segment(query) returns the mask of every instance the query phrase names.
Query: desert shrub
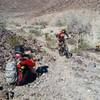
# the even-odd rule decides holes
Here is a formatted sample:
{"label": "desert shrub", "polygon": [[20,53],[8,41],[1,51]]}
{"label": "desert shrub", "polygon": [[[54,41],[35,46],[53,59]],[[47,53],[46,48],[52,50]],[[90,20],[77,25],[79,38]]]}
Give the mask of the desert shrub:
{"label": "desert shrub", "polygon": [[89,45],[86,38],[87,35],[90,35],[92,27],[90,23],[89,19],[86,18],[86,16],[79,15],[73,14],[68,15],[71,16],[66,20],[68,20],[67,23],[67,32],[71,34],[73,34],[71,35],[76,37],[74,37],[76,40],[76,46],[78,47],[75,47],[74,51],[77,52],[84,50],[90,47],[89,46]]}
{"label": "desert shrub", "polygon": [[0,31],[4,31],[6,28],[6,22],[1,22],[0,20]]}
{"label": "desert shrub", "polygon": [[21,24],[13,21],[9,23],[17,27],[21,27]]}
{"label": "desert shrub", "polygon": [[79,53],[90,48],[90,44],[89,46],[88,43],[82,38],[80,38],[79,42],[78,40],[78,44],[79,45],[75,46],[75,48],[70,51],[74,53]]}
{"label": "desert shrub", "polygon": [[47,21],[39,20],[35,22],[34,25],[39,25],[43,28],[45,28],[48,24],[48,22]]}
{"label": "desert shrub", "polygon": [[56,22],[56,26],[61,27],[66,25],[66,21],[62,19],[58,19]]}
{"label": "desert shrub", "polygon": [[33,25],[28,25],[30,26],[23,26],[24,29],[33,29]]}
{"label": "desert shrub", "polygon": [[77,42],[77,40],[73,38],[74,39],[69,39],[67,40],[68,44],[73,45],[75,45]]}
{"label": "desert shrub", "polygon": [[67,21],[65,17],[63,16],[59,17],[57,17],[51,20],[49,23],[51,26],[59,27],[63,27],[67,25]]}
{"label": "desert shrub", "polygon": [[56,41],[53,36],[49,33],[45,33],[45,37],[46,43],[48,48],[53,49],[56,47]]}
{"label": "desert shrub", "polygon": [[21,36],[18,36],[14,35],[9,37],[8,37],[6,41],[13,47],[18,44],[22,44],[24,40]]}
{"label": "desert shrub", "polygon": [[79,20],[75,17],[72,17],[71,21],[68,23],[68,27],[67,31],[71,33],[81,34],[79,33],[89,34],[91,30],[91,26],[90,22],[83,23],[83,20],[82,22],[83,19]]}
{"label": "desert shrub", "polygon": [[74,53],[78,53],[79,52],[77,47],[73,47],[75,48],[71,49],[71,52]]}
{"label": "desert shrub", "polygon": [[29,33],[34,34],[36,36],[41,36],[41,31],[39,29],[35,28],[31,29],[30,29]]}
{"label": "desert shrub", "polygon": [[21,28],[17,30],[19,34],[20,33],[24,35],[26,33],[27,33],[25,29],[23,28]]}

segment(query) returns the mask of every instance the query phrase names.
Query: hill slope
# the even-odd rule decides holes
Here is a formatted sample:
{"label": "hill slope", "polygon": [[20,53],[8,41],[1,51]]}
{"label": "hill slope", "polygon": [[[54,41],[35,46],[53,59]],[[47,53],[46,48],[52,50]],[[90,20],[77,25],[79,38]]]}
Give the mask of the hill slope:
{"label": "hill slope", "polygon": [[71,8],[75,9],[76,8],[82,8],[96,10],[100,10],[100,0],[0,0],[0,11],[3,12],[28,12],[32,11],[34,15],[43,15],[43,13],[46,13],[54,11],[58,11],[62,10],[66,8],[68,9]]}

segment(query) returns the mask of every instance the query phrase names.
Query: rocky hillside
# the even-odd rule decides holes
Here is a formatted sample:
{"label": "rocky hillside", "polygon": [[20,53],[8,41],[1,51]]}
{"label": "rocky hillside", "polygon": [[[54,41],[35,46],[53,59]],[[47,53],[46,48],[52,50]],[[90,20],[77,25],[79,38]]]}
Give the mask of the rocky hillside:
{"label": "rocky hillside", "polygon": [[[36,78],[36,80],[23,86],[16,86],[12,91],[10,87],[8,89],[5,85],[6,83],[4,79],[4,73],[0,72],[1,75],[0,80],[0,99],[2,99],[6,98],[6,93],[11,93],[7,91],[10,90],[13,94],[13,99],[10,98],[9,100],[51,100],[67,100],[65,99],[72,100],[99,100],[100,92],[100,86],[99,88],[100,80],[100,58],[99,51],[98,53],[93,51],[84,51],[80,53],[73,53],[73,57],[69,59],[68,58],[59,56],[58,51],[59,50],[53,50],[48,48],[46,44],[45,46],[45,41],[41,41],[41,39],[40,37],[36,38],[39,39],[37,43],[36,42],[36,46],[40,47],[40,44],[42,47],[36,54],[38,58],[41,58],[40,62],[37,62],[37,67],[46,65],[49,66],[48,71],[48,73],[45,73],[41,75],[42,76]],[[34,37],[28,37],[25,39],[29,40],[25,43],[27,47],[28,46],[31,45],[34,49],[34,40],[31,39]],[[4,90],[1,90],[1,85],[3,86]],[[6,34],[7,37],[8,34],[9,36],[9,32],[4,34]],[[4,37],[5,37],[5,35],[3,36]]]}
{"label": "rocky hillside", "polygon": [[[11,98],[8,100],[100,100],[100,52],[95,51],[95,44],[100,42],[100,15],[98,11],[100,10],[100,0],[0,0],[0,96],[0,100],[4,100],[9,92]],[[14,48],[13,47],[17,44],[24,44],[27,48],[29,45],[32,49],[36,49],[32,56],[38,59],[36,66],[37,68],[41,66],[48,66],[48,72],[38,76],[34,81],[23,86],[16,86],[13,88],[11,84],[10,88],[5,81],[5,77],[4,70],[6,63],[12,57],[14,52],[13,53]],[[66,29],[66,30],[70,37],[66,42],[70,51],[74,54],[69,60],[64,56],[60,56],[58,52],[57,45],[57,40],[55,34],[62,29]],[[7,25],[2,24],[3,20]]]}
{"label": "rocky hillside", "polygon": [[0,12],[15,12],[13,13],[18,12],[28,12],[29,14],[30,10],[33,14],[34,15],[38,16],[39,15],[43,15],[45,13],[51,12],[60,11],[67,8],[68,9],[80,9],[80,8],[84,9],[88,8],[87,9],[95,10],[99,11],[100,9],[100,0],[37,0],[39,1],[35,0],[27,0],[29,1],[25,0],[0,0]]}
{"label": "rocky hillside", "polygon": [[[53,49],[49,47],[48,43],[49,41],[45,39],[44,38],[43,34],[38,36],[36,33],[30,33],[32,34],[24,33],[23,35],[23,33],[19,35],[21,35],[25,40],[25,42],[24,42],[27,47],[30,46],[34,49],[34,48],[39,52],[35,52],[35,57],[39,58],[40,60],[41,61],[37,62],[37,68],[45,65],[49,66],[48,71],[48,73],[44,73],[40,76],[36,78],[36,80],[23,86],[15,86],[12,91],[12,87],[11,88],[6,86],[6,83],[4,79],[4,72],[0,72],[1,75],[0,80],[0,99],[2,99],[6,97],[6,93],[12,94],[10,93],[12,92],[13,94],[13,99],[10,98],[9,100],[54,100],[99,100],[100,94],[100,86],[99,88],[100,80],[100,56],[99,52],[84,50],[86,51],[81,51],[81,53],[73,53],[73,57],[69,59],[68,59],[65,57],[59,56],[58,51],[57,49]],[[11,51],[11,45],[13,45],[16,43],[11,41],[6,41],[8,37],[13,36],[13,34],[15,34],[10,31],[6,30],[3,31],[1,31],[1,37],[4,36],[1,39],[1,48],[5,48],[5,50],[3,49],[1,50],[4,56],[2,61],[6,61],[6,53],[7,55],[10,49]],[[14,38],[16,38],[19,34],[14,35],[17,36],[12,39],[17,40]],[[1,91],[1,87],[2,85],[4,89],[2,90]],[[9,48],[8,48],[4,46],[9,45]],[[52,41],[50,45],[54,45]],[[12,40],[11,37],[10,40]],[[5,64],[5,62],[2,63]],[[18,40],[19,38],[16,39]]]}
{"label": "rocky hillside", "polygon": [[10,44],[9,45],[9,41],[8,38],[13,36],[14,35],[15,35],[13,32],[5,30],[1,31],[0,29],[0,59],[1,57],[0,62],[0,70],[4,70],[7,59],[8,61],[10,56],[11,57],[10,53],[12,53],[12,48]]}

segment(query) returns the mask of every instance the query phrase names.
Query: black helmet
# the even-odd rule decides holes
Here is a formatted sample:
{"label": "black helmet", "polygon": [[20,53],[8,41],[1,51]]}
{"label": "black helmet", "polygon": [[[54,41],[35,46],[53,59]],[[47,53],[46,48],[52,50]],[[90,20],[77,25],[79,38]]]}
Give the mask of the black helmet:
{"label": "black helmet", "polygon": [[15,48],[15,53],[24,53],[24,45],[16,45]]}

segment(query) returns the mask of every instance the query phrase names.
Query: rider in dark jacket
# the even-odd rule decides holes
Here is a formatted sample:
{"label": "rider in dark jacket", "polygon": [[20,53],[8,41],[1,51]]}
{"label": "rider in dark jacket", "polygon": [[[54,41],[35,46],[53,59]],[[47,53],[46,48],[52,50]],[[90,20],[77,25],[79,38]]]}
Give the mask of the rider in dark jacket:
{"label": "rider in dark jacket", "polygon": [[65,29],[63,29],[58,33],[56,35],[58,42],[58,47],[62,46],[62,45],[66,46],[65,40],[65,36],[67,36],[67,39],[69,37]]}

